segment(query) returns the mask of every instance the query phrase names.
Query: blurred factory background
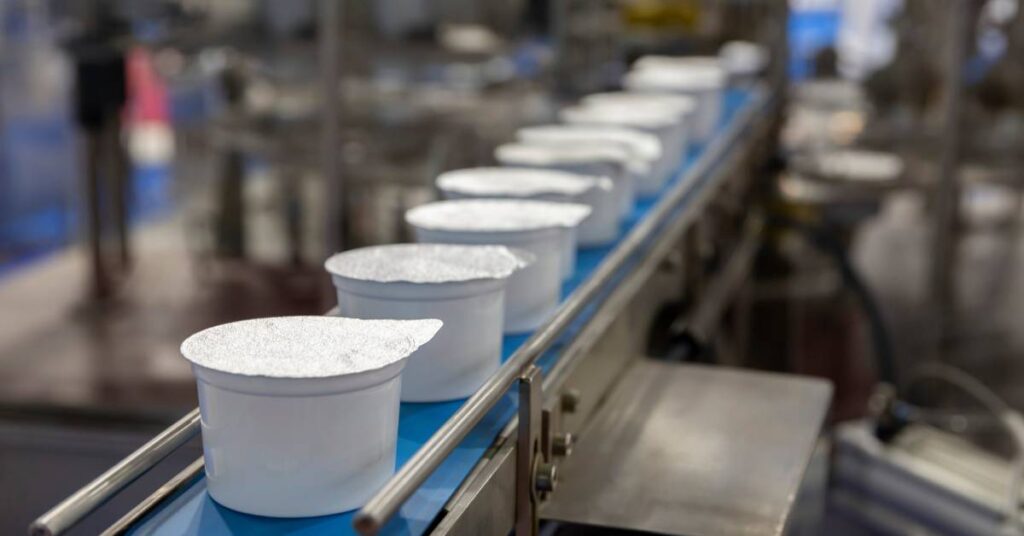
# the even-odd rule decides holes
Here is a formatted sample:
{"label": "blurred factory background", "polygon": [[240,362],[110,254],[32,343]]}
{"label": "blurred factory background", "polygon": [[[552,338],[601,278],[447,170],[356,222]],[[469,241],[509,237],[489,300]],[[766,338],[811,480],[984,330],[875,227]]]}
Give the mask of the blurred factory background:
{"label": "blurred factory background", "polygon": [[[920,493],[935,493],[970,511],[972,501],[998,501],[1019,442],[1004,430],[1003,419],[955,387],[967,383],[1017,411],[1024,406],[1024,272],[1021,268],[1024,159],[1024,10],[1013,0],[392,0],[0,0],[0,534],[21,534],[32,520],[196,406],[194,378],[178,350],[183,338],[210,325],[268,315],[321,314],[335,305],[323,260],[335,250],[412,240],[403,218],[406,209],[439,198],[433,181],[442,171],[494,163],[493,150],[523,126],[554,122],[560,108],[586,94],[614,88],[635,57],[650,54],[717,54],[723,44],[739,40],[759,43],[772,57],[761,83],[778,90],[773,136],[758,148],[767,156],[737,211],[764,214],[765,229],[744,279],[712,335],[683,332],[671,328],[686,300],[663,303],[648,348],[659,357],[821,377],[835,385],[821,451],[803,490],[807,505],[791,532],[800,534],[955,533],[946,502],[923,500]],[[877,453],[859,433],[907,426],[905,420],[928,423],[902,439],[898,457],[932,479],[915,491],[858,480]],[[156,468],[78,530],[96,534],[178,470]],[[710,224],[695,234],[696,280],[722,262],[720,231]],[[901,413],[903,398],[933,409],[912,419]],[[170,458],[168,466],[197,457],[196,440]],[[912,521],[891,521],[902,506],[915,511]]]}

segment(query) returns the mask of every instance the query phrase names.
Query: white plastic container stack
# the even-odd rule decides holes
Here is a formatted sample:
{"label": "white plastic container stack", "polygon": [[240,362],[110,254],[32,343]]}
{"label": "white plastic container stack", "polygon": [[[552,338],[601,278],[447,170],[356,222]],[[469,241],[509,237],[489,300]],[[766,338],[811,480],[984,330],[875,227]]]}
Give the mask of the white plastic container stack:
{"label": "white plastic container stack", "polygon": [[482,167],[451,171],[441,174],[435,184],[447,199],[474,198],[497,198],[530,199],[587,204],[593,211],[579,226],[576,239],[580,246],[585,247],[606,245],[618,237],[621,221],[613,190],[613,181],[608,178],[547,169],[500,167]]}
{"label": "white plastic container stack", "polygon": [[528,200],[463,199],[435,202],[410,209],[406,214],[406,221],[414,228],[418,243],[497,244],[525,250],[536,256],[534,263],[510,276],[506,289],[505,332],[516,333],[530,331],[547,321],[558,305],[564,264],[570,261],[575,265],[575,230],[590,213],[590,207],[581,204]]}
{"label": "white plastic container stack", "polygon": [[340,316],[367,319],[413,319],[432,317],[440,319],[444,324],[437,336],[425,344],[408,361],[403,373],[402,400],[416,402],[442,401],[467,397],[474,393],[500,365],[505,287],[509,276],[530,264],[535,257],[527,252],[514,253],[504,246],[478,246],[435,244],[395,244],[354,249],[333,256],[324,263],[336,287]]}
{"label": "white plastic container stack", "polygon": [[651,133],[632,128],[608,125],[575,125],[556,124],[527,127],[518,130],[516,136],[523,143],[543,145],[575,145],[599,142],[611,142],[619,144],[629,150],[633,156],[648,163],[652,171],[637,178],[635,188],[638,195],[647,196],[657,193],[670,177],[675,169],[663,148],[660,139]]}
{"label": "white plastic container stack", "polygon": [[613,182],[613,194],[618,202],[620,216],[624,217],[631,213],[635,204],[635,185],[639,178],[653,171],[648,163],[633,156],[628,149],[614,142],[602,143],[595,142],[576,146],[511,143],[501,145],[495,149],[496,160],[504,166],[559,170],[586,175],[608,176]]}
{"label": "white plastic container stack", "polygon": [[361,320],[324,316],[263,318],[221,325],[197,333],[184,341],[180,352],[191,362],[199,393],[205,466],[211,498],[229,508],[250,514],[278,517],[305,517],[336,513],[360,507],[394,472],[401,372],[407,359],[438,332],[442,325],[440,320]]}
{"label": "white plastic container stack", "polygon": [[639,59],[623,80],[624,89],[632,92],[681,94],[693,97],[697,102],[696,114],[692,132],[695,142],[705,142],[713,135],[721,115],[724,97],[723,93],[727,82],[727,74],[717,57],[678,57],[648,56]]}

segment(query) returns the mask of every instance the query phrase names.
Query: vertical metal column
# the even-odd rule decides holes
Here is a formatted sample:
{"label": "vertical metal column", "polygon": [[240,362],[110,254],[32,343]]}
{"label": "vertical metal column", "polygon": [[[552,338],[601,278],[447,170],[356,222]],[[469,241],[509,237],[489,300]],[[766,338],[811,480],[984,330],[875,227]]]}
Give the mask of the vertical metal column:
{"label": "vertical metal column", "polygon": [[970,20],[967,0],[947,0],[946,34],[948,38],[943,62],[945,70],[942,135],[940,141],[939,178],[934,195],[934,214],[932,242],[931,269],[929,287],[936,319],[936,356],[941,357],[941,350],[949,336],[956,311],[956,271],[958,252],[958,240],[960,188],[958,178],[963,87],[963,74]]}
{"label": "vertical metal column", "polygon": [[345,229],[345,190],[341,173],[340,107],[341,103],[341,83],[340,33],[341,29],[343,0],[319,0],[319,21],[318,34],[322,105],[323,109],[321,133],[321,168],[326,194],[324,222],[325,256],[344,248]]}

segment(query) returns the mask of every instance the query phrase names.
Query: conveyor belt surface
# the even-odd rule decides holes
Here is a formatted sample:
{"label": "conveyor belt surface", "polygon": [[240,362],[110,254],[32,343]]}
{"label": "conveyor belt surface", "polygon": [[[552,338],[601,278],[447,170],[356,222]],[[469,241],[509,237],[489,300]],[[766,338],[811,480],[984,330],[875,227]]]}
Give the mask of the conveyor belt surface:
{"label": "conveyor belt surface", "polygon": [[[198,535],[211,536],[231,534],[259,535],[266,534],[286,534],[301,535],[324,534],[338,535],[355,534],[352,524],[355,511],[316,518],[282,519],[254,516],[233,511],[217,504],[208,496],[204,477],[199,477],[181,493],[172,497],[130,529],[129,533],[152,535]],[[421,534],[427,531],[442,508],[516,411],[516,399],[510,392],[474,429],[459,446],[403,506],[400,512],[384,529],[386,534]],[[463,400],[438,403],[405,403],[401,404],[397,451],[397,465],[401,466],[456,412]],[[680,170],[659,195],[640,200],[625,223],[616,242],[605,247],[579,250],[574,276],[562,286],[563,300],[585,281],[634,226],[646,216],[664,194],[686,176],[686,170],[700,158],[703,147],[693,147]],[[745,107],[764,104],[751,90],[732,89],[726,93],[725,108],[719,130],[720,134]],[[529,338],[529,334],[505,336],[503,347],[503,359],[507,359]],[[595,306],[590,306],[561,339],[569,342],[593,313]],[[557,344],[538,362],[542,369],[549,369],[562,345]],[[702,187],[699,176],[692,187]]]}

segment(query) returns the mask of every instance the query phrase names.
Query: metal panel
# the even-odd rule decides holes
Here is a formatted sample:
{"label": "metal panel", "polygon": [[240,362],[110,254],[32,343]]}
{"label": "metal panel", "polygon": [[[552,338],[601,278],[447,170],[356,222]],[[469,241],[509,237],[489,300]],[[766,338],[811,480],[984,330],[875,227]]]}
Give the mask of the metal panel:
{"label": "metal panel", "polygon": [[832,388],[824,381],[771,374],[642,360],[630,369],[591,423],[583,430],[577,451],[561,466],[562,485],[541,514],[546,519],[667,534],[716,535],[781,534],[829,405]]}

